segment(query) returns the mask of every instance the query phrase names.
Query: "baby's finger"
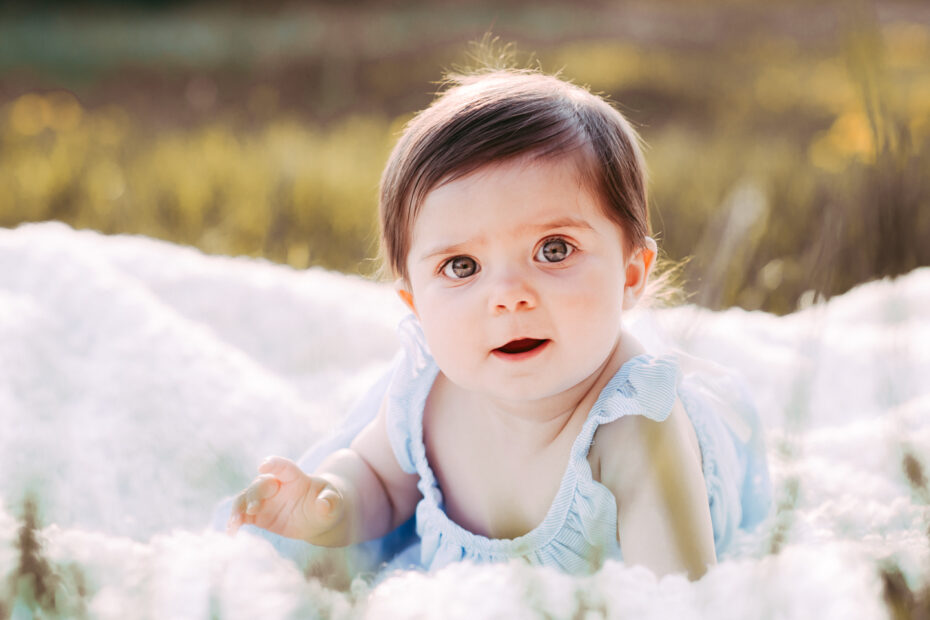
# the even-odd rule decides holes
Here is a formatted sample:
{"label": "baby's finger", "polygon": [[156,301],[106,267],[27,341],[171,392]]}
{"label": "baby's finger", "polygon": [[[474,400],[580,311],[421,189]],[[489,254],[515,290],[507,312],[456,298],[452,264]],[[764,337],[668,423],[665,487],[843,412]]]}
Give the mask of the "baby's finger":
{"label": "baby's finger", "polygon": [[329,519],[335,519],[341,514],[343,507],[342,496],[331,487],[327,486],[318,494],[315,501],[315,505],[319,515],[324,518]]}
{"label": "baby's finger", "polygon": [[274,496],[280,487],[281,482],[277,478],[270,474],[263,474],[256,478],[245,491],[245,514],[250,515],[256,514],[260,509],[262,502]]}
{"label": "baby's finger", "polygon": [[244,523],[242,515],[233,513],[230,517],[227,522],[226,526],[226,530],[227,534],[231,535],[235,535]]}
{"label": "baby's finger", "polygon": [[244,522],[246,503],[245,493],[243,492],[234,498],[231,506],[230,515],[226,525],[227,533],[231,535],[235,534]]}
{"label": "baby's finger", "polygon": [[301,469],[292,461],[286,458],[278,456],[270,456],[259,466],[258,471],[263,474],[270,474],[276,477],[283,483],[288,483],[298,479],[300,476],[304,475]]}

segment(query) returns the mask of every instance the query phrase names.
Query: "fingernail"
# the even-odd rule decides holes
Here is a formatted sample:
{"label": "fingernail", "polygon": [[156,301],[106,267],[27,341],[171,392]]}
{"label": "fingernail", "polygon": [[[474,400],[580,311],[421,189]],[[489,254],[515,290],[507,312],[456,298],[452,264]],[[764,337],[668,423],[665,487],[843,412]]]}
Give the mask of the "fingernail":
{"label": "fingernail", "polygon": [[259,504],[257,501],[253,501],[248,503],[246,510],[247,514],[253,514],[257,512],[259,508]]}

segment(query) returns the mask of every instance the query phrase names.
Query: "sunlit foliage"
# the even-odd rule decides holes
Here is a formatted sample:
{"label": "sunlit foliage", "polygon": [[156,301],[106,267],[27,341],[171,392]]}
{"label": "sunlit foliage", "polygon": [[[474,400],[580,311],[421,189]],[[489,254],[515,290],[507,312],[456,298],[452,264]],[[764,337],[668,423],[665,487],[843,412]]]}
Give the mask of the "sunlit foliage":
{"label": "sunlit foliage", "polygon": [[[714,308],[736,305],[788,313],[814,294],[830,296],[871,278],[899,274],[930,261],[930,35],[925,25],[903,21],[882,23],[853,15],[840,25],[835,40],[812,42],[782,34],[725,37],[713,46],[644,44],[620,38],[583,38],[537,48],[534,63],[611,96],[637,125],[647,145],[654,227],[663,250],[672,261],[689,260],[683,271],[690,299]],[[306,115],[280,104],[287,84],[270,81],[256,85],[242,101],[220,105],[214,81],[192,77],[183,95],[192,109],[209,111],[193,122],[155,123],[119,100],[90,106],[60,87],[24,93],[0,105],[0,225],[54,219],[110,233],[141,233],[199,247],[207,252],[265,257],[300,268],[313,265],[373,275],[377,269],[376,209],[379,172],[405,118],[428,101],[425,79],[416,103],[340,112],[332,94],[321,93]],[[427,65],[434,81],[449,64],[444,48],[415,58],[381,59],[362,65],[340,60],[365,87],[368,99],[397,97],[398,75]],[[359,93],[338,66],[323,72],[324,82]]]}
{"label": "sunlit foliage", "polygon": [[[4,225],[52,218],[110,233],[125,232],[145,234],[199,246],[210,253],[261,255],[302,268],[314,263],[349,271],[368,268],[362,262],[376,250],[375,211],[379,173],[390,147],[389,123],[378,118],[348,118],[322,129],[282,117],[259,128],[243,129],[221,119],[204,126],[155,133],[140,126],[117,106],[85,111],[69,93],[55,92],[45,96],[27,93],[5,108],[0,132],[0,183],[11,191],[0,193],[0,216]],[[62,122],[64,108],[69,122]]]}

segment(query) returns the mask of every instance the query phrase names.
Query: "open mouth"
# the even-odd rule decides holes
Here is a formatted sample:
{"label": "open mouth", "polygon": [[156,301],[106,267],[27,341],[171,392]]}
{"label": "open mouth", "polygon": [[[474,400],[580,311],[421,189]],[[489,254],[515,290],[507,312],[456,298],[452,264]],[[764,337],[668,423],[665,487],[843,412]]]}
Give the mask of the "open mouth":
{"label": "open mouth", "polygon": [[547,339],[541,339],[523,338],[511,341],[503,346],[496,349],[493,351],[509,355],[515,355],[530,352],[541,347],[550,341]]}

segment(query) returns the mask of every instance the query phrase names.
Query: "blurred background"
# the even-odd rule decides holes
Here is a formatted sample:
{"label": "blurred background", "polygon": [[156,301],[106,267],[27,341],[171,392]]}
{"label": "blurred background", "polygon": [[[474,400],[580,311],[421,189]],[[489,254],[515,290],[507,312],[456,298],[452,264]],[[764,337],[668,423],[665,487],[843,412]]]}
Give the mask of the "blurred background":
{"label": "blurred background", "polygon": [[137,233],[198,247],[208,253],[260,256],[301,269],[313,265],[371,276],[377,272],[377,184],[384,162],[404,122],[429,103],[445,70],[470,65],[473,43],[489,33],[514,46],[519,64],[537,65],[610,96],[636,125],[648,146],[652,219],[661,249],[678,268],[689,300],[714,309],[734,306],[785,313],[865,281],[930,264],[930,3],[926,0],[666,0],[546,2],[509,0],[251,2],[127,1],[117,2],[8,2],[0,5],[0,226],[52,219],[108,233]]}

